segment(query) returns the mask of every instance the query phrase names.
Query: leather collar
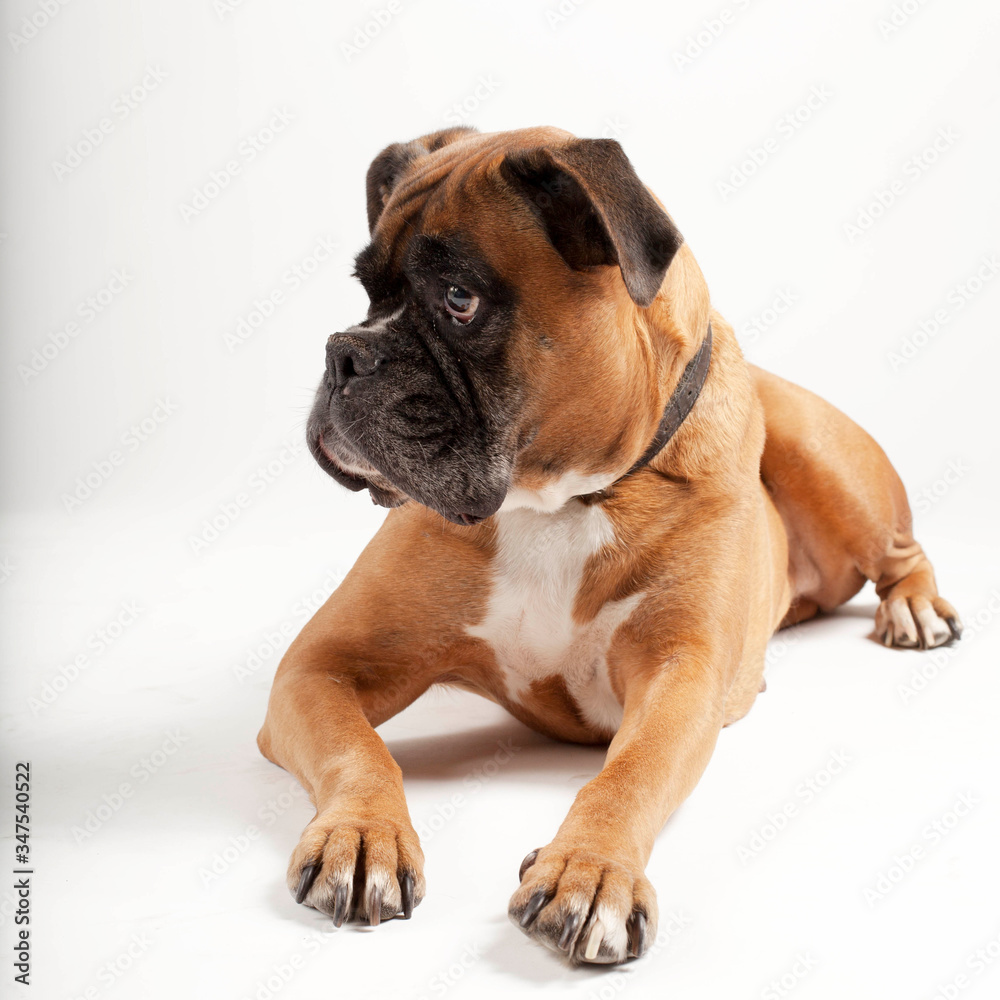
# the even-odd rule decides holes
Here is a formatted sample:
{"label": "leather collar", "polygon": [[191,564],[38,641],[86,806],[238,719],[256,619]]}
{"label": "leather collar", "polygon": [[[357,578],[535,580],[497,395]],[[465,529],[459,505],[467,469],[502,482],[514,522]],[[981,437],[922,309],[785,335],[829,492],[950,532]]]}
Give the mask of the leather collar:
{"label": "leather collar", "polygon": [[[668,401],[654,437],[643,455],[626,473],[605,489],[610,489],[649,463],[666,445],[678,430],[696,402],[704,385],[709,370],[712,353],[712,327],[709,321],[707,334],[697,352],[687,364],[672,395]],[[603,490],[596,495],[604,494]]]}

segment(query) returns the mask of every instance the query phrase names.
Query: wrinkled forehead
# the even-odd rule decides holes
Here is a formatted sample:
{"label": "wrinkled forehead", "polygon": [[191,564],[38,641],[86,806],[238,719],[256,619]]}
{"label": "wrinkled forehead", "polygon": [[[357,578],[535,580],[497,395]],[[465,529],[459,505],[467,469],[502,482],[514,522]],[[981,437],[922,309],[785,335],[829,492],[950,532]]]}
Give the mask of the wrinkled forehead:
{"label": "wrinkled forehead", "polygon": [[471,132],[412,158],[396,180],[376,229],[383,227],[389,230],[412,221],[424,213],[465,198],[472,197],[494,178],[504,157],[510,153],[545,145],[557,146],[573,140],[572,133],[545,127],[484,134]]}
{"label": "wrinkled forehead", "polygon": [[532,223],[530,212],[500,179],[500,167],[505,155],[513,150],[566,141],[573,136],[555,129],[525,129],[514,133],[474,134],[414,158],[398,178],[372,233],[371,243],[356,257],[356,273],[373,299],[398,294],[403,275],[412,268],[431,270],[458,281],[463,277],[487,291],[499,274],[517,262],[519,241],[543,238]]}

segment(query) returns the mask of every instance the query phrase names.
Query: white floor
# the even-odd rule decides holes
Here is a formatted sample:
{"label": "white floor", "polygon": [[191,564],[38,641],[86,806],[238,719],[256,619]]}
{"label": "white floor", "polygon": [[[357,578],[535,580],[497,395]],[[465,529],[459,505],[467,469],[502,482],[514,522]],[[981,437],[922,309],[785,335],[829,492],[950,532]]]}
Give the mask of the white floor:
{"label": "white floor", "polygon": [[[747,718],[725,732],[702,783],[661,835],[649,869],[661,906],[661,940],[648,957],[621,970],[568,969],[510,925],[504,915],[521,857],[551,836],[577,790],[602,764],[600,750],[559,745],[533,734],[486,701],[450,691],[434,692],[380,730],[405,772],[411,814],[424,839],[429,896],[410,921],[332,932],[326,918],[294,904],[284,886],[284,865],[311,808],[293,779],[258,756],[254,742],[279,652],[376,524],[380,514],[338,491],[338,507],[355,510],[354,530],[299,534],[259,516],[254,534],[234,528],[198,561],[184,546],[199,518],[197,505],[166,514],[56,522],[26,518],[9,522],[2,542],[12,570],[4,584],[9,746],[33,768],[34,984],[28,997],[217,998],[410,997],[594,996],[773,997],[995,997],[1000,986],[998,747],[997,711],[1000,574],[996,553],[943,538],[926,538],[944,591],[963,611],[970,633],[959,647],[932,654],[884,650],[869,638],[874,599],[869,590],[836,617],[803,626],[774,640],[767,689]],[[3,953],[12,943],[11,890],[3,890]],[[46,688],[80,652],[87,657],[76,679]]]}

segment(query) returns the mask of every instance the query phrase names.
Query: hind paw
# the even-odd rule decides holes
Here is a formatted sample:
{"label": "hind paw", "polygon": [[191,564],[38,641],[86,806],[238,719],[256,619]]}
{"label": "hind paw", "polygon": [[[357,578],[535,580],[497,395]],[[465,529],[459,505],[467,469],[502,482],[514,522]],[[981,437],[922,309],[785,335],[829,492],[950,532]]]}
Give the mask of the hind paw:
{"label": "hind paw", "polygon": [[955,609],[941,597],[913,596],[893,596],[881,603],[876,614],[875,625],[876,637],[887,646],[900,648],[929,649],[955,641],[961,637],[963,627]]}

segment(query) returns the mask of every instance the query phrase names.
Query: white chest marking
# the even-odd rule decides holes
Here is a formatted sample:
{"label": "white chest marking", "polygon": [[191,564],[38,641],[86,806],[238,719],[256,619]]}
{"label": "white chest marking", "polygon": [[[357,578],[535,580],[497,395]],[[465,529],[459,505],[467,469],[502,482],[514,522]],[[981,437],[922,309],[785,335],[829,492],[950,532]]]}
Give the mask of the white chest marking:
{"label": "white chest marking", "polygon": [[532,490],[516,487],[509,491],[500,510],[505,513],[513,510],[526,508],[547,513],[558,511],[571,498],[596,492],[610,485],[616,477],[614,473],[588,474],[569,472],[538,490]]}
{"label": "white chest marking", "polygon": [[583,626],[574,622],[572,612],[588,558],[615,539],[611,523],[600,507],[571,500],[551,514],[528,508],[501,510],[497,517],[498,546],[492,592],[484,619],[466,631],[490,643],[505,680],[509,696],[516,701],[532,681],[559,674],[585,719],[598,729],[613,734],[621,724],[622,708],[613,692],[608,677],[606,655],[613,634],[640,601],[642,594],[606,603],[595,618]]}

